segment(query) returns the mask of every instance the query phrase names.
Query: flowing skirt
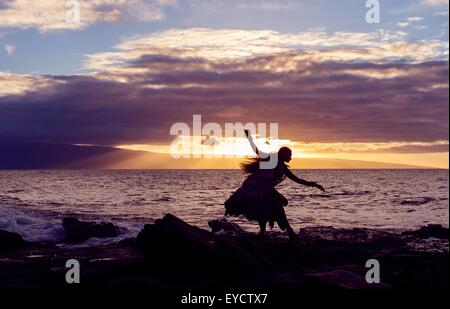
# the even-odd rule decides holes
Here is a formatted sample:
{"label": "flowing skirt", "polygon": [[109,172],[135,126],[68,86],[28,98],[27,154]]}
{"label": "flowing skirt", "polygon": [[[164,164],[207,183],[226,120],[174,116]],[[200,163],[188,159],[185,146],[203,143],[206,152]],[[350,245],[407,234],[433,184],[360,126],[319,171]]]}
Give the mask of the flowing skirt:
{"label": "flowing skirt", "polygon": [[225,203],[225,215],[234,216],[240,216],[242,215],[249,220],[256,221],[261,225],[269,224],[272,229],[276,221],[281,230],[286,230],[289,226],[284,209],[284,207],[289,203],[283,195],[273,188],[263,194],[254,194],[251,192],[246,192],[243,188],[239,188],[236,192],[235,191]]}

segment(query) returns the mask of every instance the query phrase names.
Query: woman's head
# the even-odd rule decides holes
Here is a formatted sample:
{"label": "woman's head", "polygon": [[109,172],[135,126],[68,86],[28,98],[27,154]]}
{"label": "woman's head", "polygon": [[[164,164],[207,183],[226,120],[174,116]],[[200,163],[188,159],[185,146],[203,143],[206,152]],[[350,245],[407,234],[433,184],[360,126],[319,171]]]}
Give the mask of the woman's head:
{"label": "woman's head", "polygon": [[286,147],[281,147],[278,152],[278,156],[279,162],[285,162],[287,163],[291,161],[292,156],[292,152],[290,148]]}
{"label": "woman's head", "polygon": [[[240,165],[241,169],[244,173],[251,174],[256,172],[260,170],[260,165],[261,161],[268,161],[271,157],[265,159],[258,157],[254,158],[253,158],[243,161]],[[287,163],[291,161],[292,153],[291,149],[287,147],[281,147],[277,153],[278,165],[282,163]]]}

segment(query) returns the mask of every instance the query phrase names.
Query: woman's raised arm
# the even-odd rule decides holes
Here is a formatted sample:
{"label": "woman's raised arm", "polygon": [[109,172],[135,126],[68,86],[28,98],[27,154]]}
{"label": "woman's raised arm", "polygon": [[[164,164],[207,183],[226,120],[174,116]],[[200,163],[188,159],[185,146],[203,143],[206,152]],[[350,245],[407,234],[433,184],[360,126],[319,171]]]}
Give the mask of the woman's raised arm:
{"label": "woman's raised arm", "polygon": [[253,138],[250,133],[249,130],[244,130],[246,136],[248,140],[253,151],[260,157],[264,159],[270,158],[268,157],[270,156],[269,154],[262,151],[258,149],[255,143],[254,142]]}

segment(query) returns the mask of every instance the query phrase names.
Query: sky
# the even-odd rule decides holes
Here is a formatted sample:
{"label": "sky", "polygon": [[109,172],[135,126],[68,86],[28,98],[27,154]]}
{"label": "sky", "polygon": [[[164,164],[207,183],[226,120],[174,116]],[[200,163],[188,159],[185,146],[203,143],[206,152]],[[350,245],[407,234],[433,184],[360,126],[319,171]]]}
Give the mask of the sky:
{"label": "sky", "polygon": [[[321,0],[247,0],[146,0],[0,0],[0,142],[37,142],[112,146],[169,154],[173,138],[169,131],[173,124],[183,122],[192,125],[193,115],[201,115],[203,124],[213,122],[225,127],[225,123],[278,123],[278,137],[268,141],[272,148],[287,145],[292,148],[296,157],[327,158],[374,161],[448,168],[448,0],[379,1],[379,23],[369,23],[365,17],[370,9],[364,0],[325,1]],[[237,154],[251,153],[243,139],[214,136],[218,143],[208,148],[209,152],[218,155],[225,153],[224,144],[239,143]],[[262,148],[266,140],[262,138],[258,140]]]}

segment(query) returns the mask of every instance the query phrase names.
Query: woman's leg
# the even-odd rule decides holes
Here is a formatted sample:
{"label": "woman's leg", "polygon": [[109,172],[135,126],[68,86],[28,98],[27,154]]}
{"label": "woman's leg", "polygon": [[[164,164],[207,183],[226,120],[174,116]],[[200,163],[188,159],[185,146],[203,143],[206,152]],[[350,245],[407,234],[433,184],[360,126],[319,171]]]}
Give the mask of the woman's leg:
{"label": "woman's leg", "polygon": [[287,205],[287,199],[280,193],[275,189],[273,189],[268,192],[267,196],[266,196],[269,208],[269,221],[276,221],[281,230],[287,230],[290,237],[294,234],[293,229],[291,228],[286,216],[284,209],[284,206]]}
{"label": "woman's leg", "polygon": [[259,221],[260,231],[260,235],[263,236],[265,235],[266,230],[266,226],[267,222],[263,221]]}
{"label": "woman's leg", "polygon": [[282,231],[286,230],[289,236],[289,238],[292,238],[296,236],[296,235],[289,223],[283,206],[279,204],[273,204],[273,209],[275,220]]}

